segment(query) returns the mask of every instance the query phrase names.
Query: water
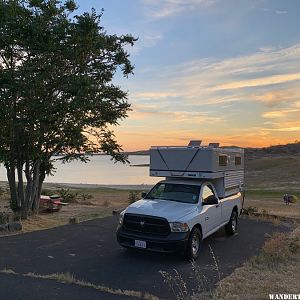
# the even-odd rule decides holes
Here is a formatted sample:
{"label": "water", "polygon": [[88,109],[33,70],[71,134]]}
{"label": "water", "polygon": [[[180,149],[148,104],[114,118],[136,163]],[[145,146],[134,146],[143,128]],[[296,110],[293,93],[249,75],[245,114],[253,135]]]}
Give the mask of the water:
{"label": "water", "polygon": [[[152,184],[157,182],[160,178],[150,177],[149,174],[149,167],[131,167],[127,164],[117,163],[115,164],[111,161],[109,156],[102,155],[100,156],[94,156],[90,157],[90,160],[87,164],[79,161],[75,161],[63,164],[60,162],[55,162],[55,166],[57,169],[54,176],[48,176],[45,181],[51,183],[63,183],[86,184],[120,185],[129,185]],[[130,164],[149,164],[149,156],[133,155],[129,156]],[[7,180],[5,167],[1,166],[0,169],[0,181],[5,181]]]}

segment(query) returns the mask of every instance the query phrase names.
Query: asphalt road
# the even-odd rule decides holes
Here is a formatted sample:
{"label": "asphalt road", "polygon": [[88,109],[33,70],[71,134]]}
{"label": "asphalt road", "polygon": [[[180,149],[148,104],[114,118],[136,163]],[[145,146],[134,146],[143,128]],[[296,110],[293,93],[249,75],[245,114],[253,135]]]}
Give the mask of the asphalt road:
{"label": "asphalt road", "polygon": [[[109,287],[115,289],[122,289],[148,292],[159,297],[173,299],[173,295],[163,280],[159,270],[171,272],[175,269],[180,273],[191,289],[195,287],[190,263],[183,260],[178,256],[174,255],[144,252],[129,251],[120,247],[117,243],[115,237],[115,231],[117,224],[117,217],[108,217],[73,225],[69,225],[47,230],[19,235],[0,238],[0,270],[11,269],[20,274],[32,273],[45,275],[55,273],[71,273],[78,279],[95,284]],[[222,229],[204,241],[201,255],[197,262],[212,286],[219,280],[208,244],[212,248],[217,259],[222,278],[229,274],[246,260],[257,253],[263,244],[267,234],[277,231],[287,230],[284,226],[274,227],[271,223],[245,219],[241,219],[239,223],[239,233],[231,237],[227,237]],[[74,285],[68,285],[50,280],[25,277],[21,275],[0,274],[0,299],[124,299],[128,298],[98,291],[93,289]]]}

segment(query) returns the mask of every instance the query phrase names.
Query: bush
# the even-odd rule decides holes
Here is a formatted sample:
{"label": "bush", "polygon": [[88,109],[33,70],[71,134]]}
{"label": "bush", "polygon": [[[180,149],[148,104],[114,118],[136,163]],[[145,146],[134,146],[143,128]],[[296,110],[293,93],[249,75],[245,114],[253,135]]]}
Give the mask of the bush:
{"label": "bush", "polygon": [[130,191],[129,193],[129,197],[128,199],[130,204],[131,204],[139,200],[140,198],[140,193],[137,191]]}
{"label": "bush", "polygon": [[92,199],[94,197],[90,194],[86,193],[80,193],[79,195],[82,201],[84,201]]}
{"label": "bush", "polygon": [[54,191],[49,189],[42,189],[41,195],[50,196],[54,194]]}
{"label": "bush", "polygon": [[4,224],[7,223],[7,216],[3,213],[0,212],[0,224]]}
{"label": "bush", "polygon": [[63,199],[65,202],[69,203],[76,202],[76,199],[78,195],[78,193],[74,192],[73,193],[70,189],[66,189],[62,188],[61,189],[57,191]]}
{"label": "bush", "polygon": [[252,263],[253,263],[258,267],[264,267],[266,266],[270,268],[276,267],[280,263],[282,263],[293,257],[300,249],[299,238],[299,234],[294,235],[290,235],[286,233],[275,233],[272,238],[265,242],[261,254],[253,259]]}
{"label": "bush", "polygon": [[296,203],[298,201],[298,197],[295,195],[290,195],[290,202],[292,203]]}
{"label": "bush", "polygon": [[250,207],[247,207],[243,209],[243,213],[247,215],[254,215],[258,213],[258,208],[253,206],[248,206]]}

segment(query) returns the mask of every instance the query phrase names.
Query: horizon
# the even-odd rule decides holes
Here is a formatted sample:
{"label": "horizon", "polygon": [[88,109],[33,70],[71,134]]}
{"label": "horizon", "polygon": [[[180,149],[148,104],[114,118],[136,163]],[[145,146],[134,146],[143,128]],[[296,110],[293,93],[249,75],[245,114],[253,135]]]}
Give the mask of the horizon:
{"label": "horizon", "polygon": [[256,1],[218,0],[117,0],[89,1],[77,0],[79,8],[78,13],[90,11],[93,6],[99,14],[104,9],[101,22],[107,32],[113,34],[131,34],[139,38],[134,47],[130,48],[131,60],[135,67],[134,74],[126,79],[117,76],[114,82],[129,92],[128,100],[132,105],[132,110],[127,119],[120,121],[120,126],[114,129],[118,141],[123,147],[124,151],[138,151],[138,149],[147,149],[152,145],[181,145],[193,139],[202,139],[205,143],[218,142],[225,146],[236,145],[243,147],[265,147],[276,144],[286,144],[300,139],[300,91],[298,87],[300,79],[300,33],[298,29],[300,24],[298,14],[300,2],[296,1],[260,0]]}

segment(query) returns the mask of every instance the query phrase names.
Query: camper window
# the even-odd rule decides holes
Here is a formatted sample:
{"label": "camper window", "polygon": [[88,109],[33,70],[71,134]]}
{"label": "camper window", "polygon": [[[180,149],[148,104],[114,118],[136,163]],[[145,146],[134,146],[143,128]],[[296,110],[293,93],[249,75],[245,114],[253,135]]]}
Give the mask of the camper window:
{"label": "camper window", "polygon": [[227,166],[227,155],[220,155],[219,158],[219,166]]}
{"label": "camper window", "polygon": [[235,165],[241,165],[241,157],[240,156],[236,156],[235,159]]}

